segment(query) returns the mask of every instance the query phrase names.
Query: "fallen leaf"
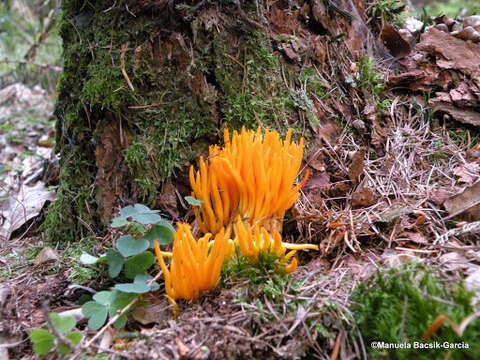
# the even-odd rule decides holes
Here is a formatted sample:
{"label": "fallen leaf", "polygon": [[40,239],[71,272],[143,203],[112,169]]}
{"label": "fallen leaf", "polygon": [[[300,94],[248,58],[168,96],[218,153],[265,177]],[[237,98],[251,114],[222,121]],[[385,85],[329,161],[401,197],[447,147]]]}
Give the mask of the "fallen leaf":
{"label": "fallen leaf", "polygon": [[423,225],[426,221],[428,217],[427,214],[420,210],[414,210],[413,213],[417,218],[415,224],[417,226]]}
{"label": "fallen leaf", "polygon": [[1,228],[0,229],[0,238],[3,239],[8,240],[13,232],[18,229],[27,222],[38,215],[47,201],[53,201],[55,197],[55,191],[47,191],[43,183],[38,182],[36,186],[30,187],[23,185],[22,186],[17,194],[11,196],[7,201],[3,202],[0,208],[1,215],[4,220]]}
{"label": "fallen leaf", "polygon": [[480,220],[480,181],[478,181],[470,187],[465,188],[462,192],[455,195],[445,200],[443,204],[448,213],[450,218],[463,214],[463,217],[469,221],[475,221]]}
{"label": "fallen leaf", "polygon": [[436,188],[431,191],[429,198],[429,200],[433,201],[437,206],[441,206],[444,202],[445,200],[449,198],[451,194],[450,191],[445,188]]}
{"label": "fallen leaf", "polygon": [[310,178],[304,187],[305,192],[306,191],[311,190],[318,189],[323,192],[325,192],[329,190],[331,185],[329,175],[324,171],[320,171],[322,172],[315,172],[313,176],[310,177]]}
{"label": "fallen leaf", "polygon": [[406,56],[410,53],[411,49],[410,45],[392,25],[388,24],[384,24],[381,33],[381,37],[383,44],[390,52],[394,57],[398,58],[402,58]]}
{"label": "fallen leaf", "polygon": [[429,243],[427,239],[421,233],[415,232],[403,232],[402,235],[408,238],[408,240],[417,244],[424,245],[428,245]]}
{"label": "fallen leaf", "polygon": [[356,190],[352,195],[352,207],[357,208],[368,207],[373,205],[377,202],[376,201],[373,191],[368,188],[364,187]]}
{"label": "fallen leaf", "polygon": [[476,178],[478,178],[479,171],[480,169],[480,165],[476,163],[466,163],[466,164],[459,166],[453,170],[453,172],[459,179],[457,180],[461,183],[468,184],[466,185],[471,185]]}
{"label": "fallen leaf", "polygon": [[437,61],[437,65],[444,68],[452,68],[457,69],[466,74],[471,76],[477,84],[480,83],[480,57],[477,55],[480,54],[480,44],[470,43],[466,42],[440,30],[431,28],[422,35],[420,43],[417,44],[417,49],[425,51],[439,59],[448,59],[448,62],[441,62]]}
{"label": "fallen leaf", "polygon": [[364,156],[365,158],[365,150],[359,150],[353,155],[352,159],[352,163],[349,170],[349,179],[355,184],[359,182],[360,178],[360,177],[363,173],[365,165]]}
{"label": "fallen leaf", "polygon": [[326,143],[329,144],[333,144],[337,135],[339,130],[337,126],[335,124],[328,122],[329,123],[324,123],[319,125],[317,129],[317,134],[318,138],[322,140]]}
{"label": "fallen leaf", "polygon": [[181,339],[177,337],[175,340],[176,349],[181,358],[185,357],[190,351],[190,349]]}

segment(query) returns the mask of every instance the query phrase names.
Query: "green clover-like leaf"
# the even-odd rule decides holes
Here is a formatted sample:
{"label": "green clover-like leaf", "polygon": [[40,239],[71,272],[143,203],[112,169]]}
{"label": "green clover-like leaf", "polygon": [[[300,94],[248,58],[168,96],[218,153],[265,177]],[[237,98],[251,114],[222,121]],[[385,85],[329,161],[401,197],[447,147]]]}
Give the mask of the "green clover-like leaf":
{"label": "green clover-like leaf", "polygon": [[125,257],[136,255],[141,253],[148,249],[150,245],[149,241],[145,239],[136,239],[130,235],[124,235],[117,240],[116,245],[121,254]]}
{"label": "green clover-like leaf", "polygon": [[100,291],[93,295],[93,300],[102,305],[110,305],[113,299],[112,298],[112,291]]}
{"label": "green clover-like leaf", "polygon": [[153,254],[149,250],[142,253],[129,258],[125,262],[125,276],[130,279],[134,279],[138,274],[142,274],[155,263],[155,259]]}
{"label": "green clover-like leaf", "polygon": [[120,330],[120,329],[124,328],[127,322],[127,316],[126,314],[122,314],[113,324],[113,325],[116,330]]}
{"label": "green clover-like leaf", "polygon": [[113,219],[111,224],[109,225],[113,228],[119,228],[124,226],[130,224],[126,217],[120,216],[118,217]]}
{"label": "green clover-like leaf", "polygon": [[116,284],[114,289],[127,293],[132,293],[141,294],[156,290],[159,288],[159,284],[155,282],[151,284],[147,283],[153,279],[150,275],[146,274],[138,274],[135,278],[133,283],[121,284]]}
{"label": "green clover-like leaf", "polygon": [[53,348],[54,342],[54,337],[51,333],[46,330],[42,329],[35,329],[30,333],[30,338],[33,343],[33,348],[35,352],[39,355],[46,355]]}
{"label": "green clover-like leaf", "polygon": [[195,198],[191,196],[185,196],[184,198],[187,202],[189,204],[193,206],[200,206],[204,201],[205,200],[200,200]]}
{"label": "green clover-like leaf", "polygon": [[55,329],[61,334],[64,334],[74,328],[76,324],[76,322],[75,318],[71,317],[62,317],[59,315],[55,313],[51,313],[49,316]]}
{"label": "green clover-like leaf", "polygon": [[106,320],[108,315],[108,311],[107,307],[98,303],[94,301],[86,302],[82,307],[82,313],[89,319],[88,324],[89,327],[94,330],[97,330],[102,327]]}
{"label": "green clover-like leaf", "polygon": [[160,245],[166,245],[172,243],[174,238],[175,230],[171,224],[163,220],[160,221],[160,222],[152,226],[151,229],[141,238],[150,241],[150,248],[153,248],[153,243],[156,239]]}
{"label": "green clover-like leaf", "polygon": [[79,259],[80,262],[86,265],[90,265],[94,264],[98,262],[99,258],[91,255],[87,253],[82,253]]}
{"label": "green clover-like leaf", "polygon": [[[82,340],[83,336],[80,332],[72,332],[74,333],[67,334],[65,337],[69,340],[70,340],[73,345],[76,345]],[[63,355],[67,355],[71,353],[71,351],[68,347],[64,345],[59,343],[58,346],[58,351]]]}
{"label": "green clover-like leaf", "polygon": [[117,277],[121,271],[123,267],[124,263],[124,257],[118,252],[112,249],[108,249],[106,257],[106,261],[108,265],[108,272],[110,277],[113,278]]}
{"label": "green clover-like leaf", "polygon": [[83,335],[79,332],[73,332],[71,333],[66,335],[67,340],[68,339],[75,345],[79,344],[82,339],[83,339]]}
{"label": "green clover-like leaf", "polygon": [[116,284],[115,287],[117,290],[128,293],[132,293],[141,294],[146,293],[150,291],[150,287],[143,283],[127,283],[125,284]]}
{"label": "green clover-like leaf", "polygon": [[[132,205],[127,206],[120,210],[121,217],[127,221],[127,218],[131,218],[135,221],[142,224],[153,224],[161,220],[161,218],[158,214],[159,210],[152,210],[146,206],[141,204],[136,204],[132,206]],[[118,224],[121,223],[119,219]]]}

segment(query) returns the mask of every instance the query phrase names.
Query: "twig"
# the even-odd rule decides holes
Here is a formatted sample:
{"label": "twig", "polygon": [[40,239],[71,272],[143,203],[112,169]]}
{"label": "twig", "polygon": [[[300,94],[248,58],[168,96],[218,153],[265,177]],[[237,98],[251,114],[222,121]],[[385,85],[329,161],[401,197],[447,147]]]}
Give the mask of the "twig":
{"label": "twig", "polygon": [[121,71],[127,83],[132,91],[135,91],[132,83],[125,69],[125,54],[127,50],[127,44],[123,44],[121,48],[120,61]]}
{"label": "twig", "polygon": [[52,64],[40,63],[38,63],[31,61],[23,59],[17,60],[8,60],[6,57],[5,59],[1,61],[1,63],[8,64],[16,64],[27,65],[25,64],[36,66],[43,69],[48,69],[52,70],[56,72],[60,72],[64,69],[63,68]]}
{"label": "twig", "polygon": [[455,228],[448,231],[440,236],[439,236],[434,240],[433,245],[437,245],[438,243],[442,244],[449,239],[449,237],[461,235],[469,233],[475,234],[479,234],[480,232],[480,221],[478,221],[467,224],[460,228]]}
{"label": "twig", "polygon": [[261,24],[249,18],[246,14],[241,7],[240,1],[238,0],[234,0],[235,5],[236,3],[238,13],[243,20],[254,27],[261,29],[265,29],[265,27]]}

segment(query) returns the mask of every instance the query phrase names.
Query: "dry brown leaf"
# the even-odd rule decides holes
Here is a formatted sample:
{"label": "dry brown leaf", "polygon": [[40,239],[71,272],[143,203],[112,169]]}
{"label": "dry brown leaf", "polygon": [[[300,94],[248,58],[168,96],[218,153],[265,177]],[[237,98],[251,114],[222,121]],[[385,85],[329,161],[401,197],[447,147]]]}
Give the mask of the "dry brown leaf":
{"label": "dry brown leaf", "polygon": [[320,171],[322,172],[315,172],[313,176],[311,177],[310,178],[304,188],[305,191],[311,190],[318,189],[323,192],[325,192],[329,190],[331,185],[329,175],[324,171]]}
{"label": "dry brown leaf", "polygon": [[60,258],[58,254],[55,250],[50,247],[46,246],[38,253],[33,262],[35,265],[39,265],[50,261],[56,261]]}
{"label": "dry brown leaf", "polygon": [[390,52],[394,57],[398,58],[402,58],[406,56],[410,53],[411,49],[410,45],[392,25],[388,24],[384,24],[381,33],[381,37],[383,44]]}
{"label": "dry brown leaf", "polygon": [[353,194],[352,197],[352,207],[356,208],[367,207],[374,205],[376,201],[373,191],[368,188],[365,187],[357,189]]}
{"label": "dry brown leaf", "polygon": [[323,239],[320,243],[319,248],[322,255],[324,256],[330,253],[335,249],[342,243],[345,236],[346,228],[345,226],[334,229],[325,239]]}
{"label": "dry brown leaf", "polygon": [[480,181],[478,181],[471,186],[466,188],[462,192],[451,197],[444,201],[444,206],[448,213],[450,218],[457,216],[461,214],[470,221],[475,221],[480,220]]}
{"label": "dry brown leaf", "polygon": [[360,178],[360,177],[363,173],[365,165],[365,159],[364,161],[365,154],[365,150],[359,150],[353,155],[352,159],[352,163],[349,170],[349,179],[355,184],[359,182]]}
{"label": "dry brown leaf", "polygon": [[176,349],[180,357],[184,357],[188,355],[190,351],[190,349],[179,337],[175,338]]}
{"label": "dry brown leaf", "polygon": [[413,213],[417,218],[415,224],[417,226],[419,226],[423,225],[426,221],[428,217],[426,213],[420,210],[414,210]]}
{"label": "dry brown leaf", "polygon": [[453,173],[458,177],[458,181],[459,183],[463,183],[469,185],[471,185],[478,176],[480,168],[480,165],[476,163],[466,163],[466,164],[459,166],[453,170]]}
{"label": "dry brown leaf", "polygon": [[55,191],[47,191],[43,183],[39,182],[36,186],[30,187],[23,185],[17,194],[10,196],[9,200],[3,202],[0,208],[0,218],[3,217],[3,222],[0,228],[0,239],[8,240],[13,232],[18,229],[28,221],[32,219],[38,215],[47,201],[53,201],[55,197]]}
{"label": "dry brown leaf", "polygon": [[430,200],[436,204],[437,206],[441,206],[444,202],[445,200],[449,198],[451,194],[450,191],[445,188],[437,188],[432,190],[430,194],[429,199]]}
{"label": "dry brown leaf", "polygon": [[480,82],[480,57],[477,55],[480,54],[480,44],[470,43],[454,37],[450,34],[434,28],[431,28],[421,35],[421,42],[417,46],[418,50],[423,50],[439,59],[448,59],[448,61],[441,61],[437,60],[437,65],[443,68],[452,68],[457,69],[466,74],[471,76],[477,84]]}
{"label": "dry brown leaf", "polygon": [[406,237],[412,242],[422,245],[428,245],[429,243],[425,236],[420,233],[416,232],[408,232],[406,231],[401,235]]}
{"label": "dry brown leaf", "polygon": [[333,144],[337,135],[339,130],[338,128],[335,124],[328,122],[329,123],[320,124],[318,128],[317,129],[317,134],[318,138],[329,144]]}

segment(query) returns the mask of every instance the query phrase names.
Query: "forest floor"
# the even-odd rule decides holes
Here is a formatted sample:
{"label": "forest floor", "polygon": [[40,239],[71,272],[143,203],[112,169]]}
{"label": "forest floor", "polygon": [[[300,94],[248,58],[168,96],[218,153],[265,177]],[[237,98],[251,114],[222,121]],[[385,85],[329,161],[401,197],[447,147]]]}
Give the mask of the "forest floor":
{"label": "forest floor", "polygon": [[[444,347],[422,351],[424,358],[480,358],[479,296],[480,280],[479,210],[480,198],[480,138],[477,121],[480,98],[480,79],[478,58],[468,58],[465,46],[480,46],[458,39],[448,43],[436,29],[432,27],[402,65],[406,71],[393,73],[388,66],[352,65],[352,81],[357,80],[355,66],[365,66],[368,81],[385,84],[387,102],[381,104],[384,123],[371,116],[378,103],[365,106],[364,119],[375,132],[370,149],[359,145],[358,134],[365,125],[328,122],[319,127],[317,140],[306,148],[305,166],[313,172],[285,227],[301,242],[313,242],[320,245],[320,256],[311,252],[299,256],[300,267],[288,277],[262,267],[243,269],[246,273],[223,272],[222,286],[193,303],[179,302],[181,314],[174,319],[168,302],[158,291],[145,295],[143,303],[132,311],[123,331],[102,328],[99,345],[90,344],[91,358],[228,359],[232,358],[339,359],[380,357],[406,359],[418,356],[420,349],[374,349],[371,343],[401,344],[433,340],[469,348],[455,349]],[[75,316],[84,338],[91,339],[99,331],[89,329],[79,309],[94,293],[113,286],[102,265],[88,266],[78,261],[84,252],[102,254],[119,232],[113,229],[105,236],[82,239],[65,249],[45,242],[39,229],[47,204],[54,200],[58,174],[58,161],[54,153],[54,118],[52,114],[55,97],[40,87],[15,83],[0,90],[0,217],[0,359],[36,358],[28,334],[34,329],[43,327],[49,311]],[[427,92],[448,83],[448,91]],[[52,352],[47,357],[52,359],[58,356]]]}

